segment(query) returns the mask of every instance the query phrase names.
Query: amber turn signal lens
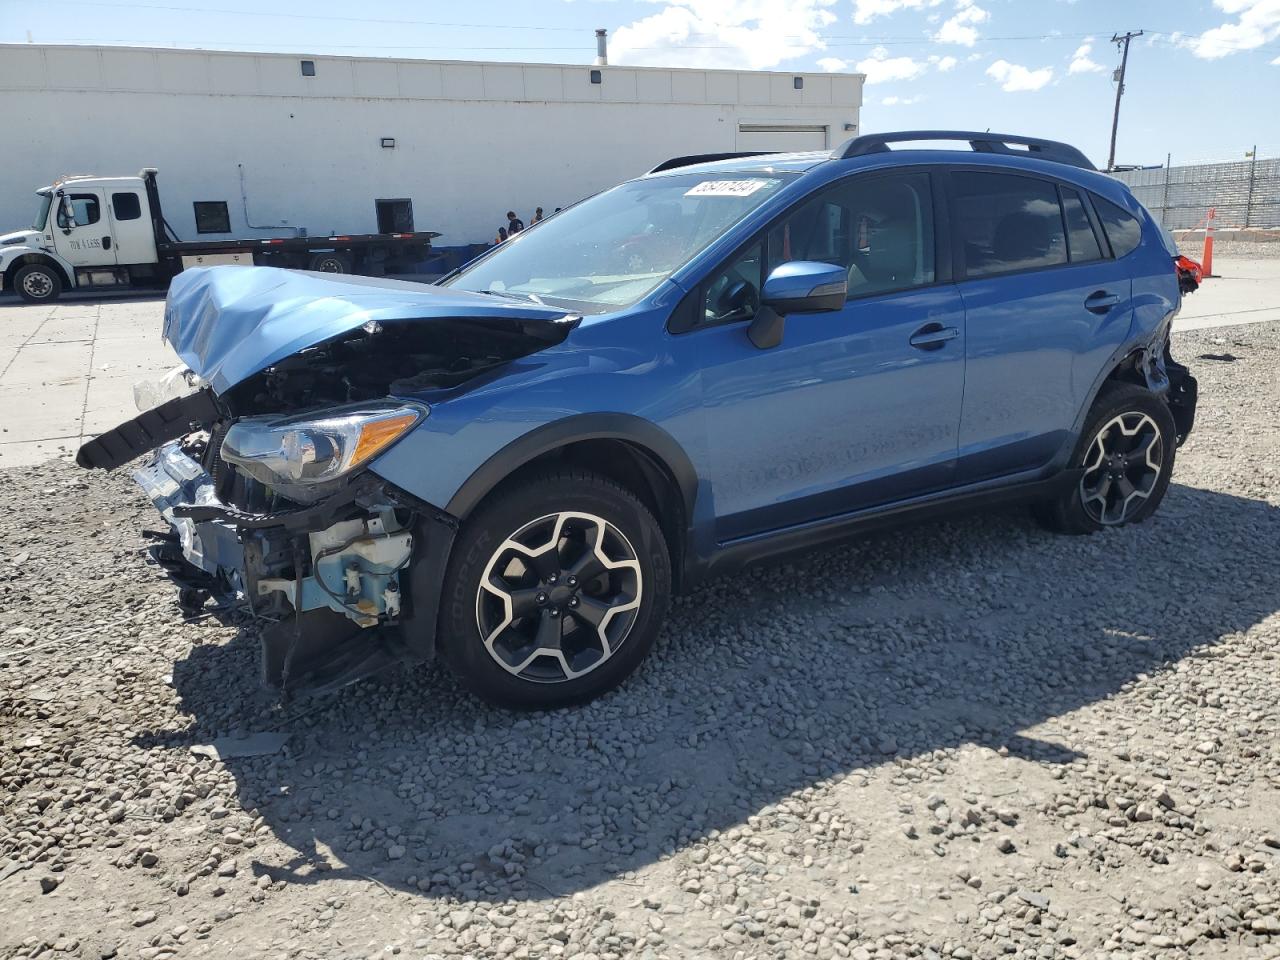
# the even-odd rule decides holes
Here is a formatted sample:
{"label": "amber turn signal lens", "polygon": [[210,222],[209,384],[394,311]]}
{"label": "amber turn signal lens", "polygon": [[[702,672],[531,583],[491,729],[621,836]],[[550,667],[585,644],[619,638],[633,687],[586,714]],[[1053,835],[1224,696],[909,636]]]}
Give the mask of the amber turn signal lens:
{"label": "amber turn signal lens", "polygon": [[411,413],[404,413],[363,424],[350,464],[352,466],[362,463],[375,455],[400,437],[418,420],[418,415]]}

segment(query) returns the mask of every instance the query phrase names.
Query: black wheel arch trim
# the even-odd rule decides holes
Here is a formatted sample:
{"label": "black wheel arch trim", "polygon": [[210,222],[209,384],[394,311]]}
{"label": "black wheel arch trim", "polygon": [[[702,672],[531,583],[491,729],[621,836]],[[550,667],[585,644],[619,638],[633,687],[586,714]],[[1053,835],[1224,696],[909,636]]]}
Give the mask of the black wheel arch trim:
{"label": "black wheel arch trim", "polygon": [[647,454],[671,475],[680,491],[684,511],[683,522],[686,528],[691,526],[698,483],[697,474],[687,454],[671,434],[653,422],[634,415],[618,413],[592,413],[575,415],[541,426],[507,444],[476,469],[451,498],[445,508],[447,513],[462,520],[470,514],[484,497],[517,470],[541,456],[580,441],[599,440],[618,440],[628,442]]}

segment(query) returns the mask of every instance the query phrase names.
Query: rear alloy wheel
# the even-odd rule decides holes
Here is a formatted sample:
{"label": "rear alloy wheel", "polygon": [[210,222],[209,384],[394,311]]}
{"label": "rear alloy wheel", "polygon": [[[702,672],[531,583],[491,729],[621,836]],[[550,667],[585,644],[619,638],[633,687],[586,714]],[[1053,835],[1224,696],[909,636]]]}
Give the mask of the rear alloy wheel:
{"label": "rear alloy wheel", "polygon": [[1037,506],[1036,515],[1045,525],[1061,533],[1085,533],[1141,522],[1154,513],[1169,486],[1176,449],[1176,425],[1164,399],[1134,384],[1109,384],[1099,396],[1085,424],[1071,467],[1080,472],[1076,482],[1055,500]]}
{"label": "rear alloy wheel", "polygon": [[1150,416],[1140,411],[1118,415],[1106,423],[1096,435],[1084,459],[1084,472],[1080,481],[1079,497],[1085,512],[1097,523],[1104,526],[1120,525],[1135,516],[1156,489],[1163,470],[1163,440],[1158,426]]}
{"label": "rear alloy wheel", "polygon": [[443,658],[466,685],[482,697],[505,706],[548,708],[590,699],[618,685],[635,669],[653,643],[667,606],[670,587],[670,563],[666,542],[653,515],[633,494],[604,477],[566,470],[500,489],[466,522],[455,544],[442,599],[439,640]]}
{"label": "rear alloy wheel", "polygon": [[62,281],[56,270],[44,264],[30,264],[19,269],[14,276],[14,287],[21,298],[25,301],[31,303],[49,302],[57,299],[62,290]]}

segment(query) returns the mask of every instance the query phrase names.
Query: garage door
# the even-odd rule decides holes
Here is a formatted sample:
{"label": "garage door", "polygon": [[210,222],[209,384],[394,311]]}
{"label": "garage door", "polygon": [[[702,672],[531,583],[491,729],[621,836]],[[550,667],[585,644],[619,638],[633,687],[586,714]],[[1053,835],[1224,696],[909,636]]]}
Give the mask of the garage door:
{"label": "garage door", "polygon": [[737,138],[737,150],[744,151],[789,152],[794,151],[823,150],[830,148],[827,125],[817,124],[760,124],[740,123]]}

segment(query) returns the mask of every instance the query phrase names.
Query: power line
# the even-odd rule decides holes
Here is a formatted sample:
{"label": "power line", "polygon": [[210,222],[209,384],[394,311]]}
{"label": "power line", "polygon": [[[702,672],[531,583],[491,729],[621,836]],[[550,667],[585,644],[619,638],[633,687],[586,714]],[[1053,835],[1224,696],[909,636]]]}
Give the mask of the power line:
{"label": "power line", "polygon": [[[590,42],[563,46],[542,44],[528,45],[494,45],[339,43],[319,41],[310,44],[293,41],[293,46],[315,51],[326,49],[494,51],[543,51],[550,52],[594,50],[594,43]],[[873,38],[845,41],[818,38],[823,45],[819,46],[803,38],[784,38],[778,38],[782,43],[810,48],[805,52],[817,53],[834,48],[924,45],[928,46],[955,47],[949,43],[929,38]],[[56,44],[87,44],[121,46],[181,46],[187,49],[193,41],[170,38],[143,39],[132,37],[126,41],[103,40],[99,37],[45,39],[38,42]],[[627,45],[626,50],[739,50],[738,46],[731,44],[705,44],[681,42],[673,38],[670,44]],[[199,49],[225,49],[229,47],[257,47],[278,49],[280,43],[246,43],[242,40],[211,41],[201,38]],[[998,42],[1024,40],[1062,40],[1076,43],[1085,36],[1055,36],[1039,37],[998,37],[978,38],[978,42]]]}
{"label": "power line", "polygon": [[[522,30],[589,34],[595,28],[518,24],[461,22],[398,18],[353,17],[310,13],[302,14],[175,4],[138,4],[92,0],[56,0],[60,3],[105,9],[124,8],[132,10],[160,10],[171,12],[217,14],[301,20],[312,22],[334,22],[388,25],[409,25],[470,29]],[[832,34],[817,39],[828,46],[849,46],[903,44],[956,45],[926,35],[910,36],[866,36]],[[334,44],[329,46],[401,49],[534,50],[576,50],[580,47],[508,46],[463,47],[406,45]],[[1093,34],[1071,34],[1049,33],[1040,34],[976,37],[978,43],[1002,42],[1053,41],[1075,42],[1090,39]],[[738,49],[732,44],[680,43],[686,49]],[[810,43],[808,36],[782,35],[779,40]],[[718,34],[695,32],[689,37],[716,39]],[[717,24],[714,29],[740,29],[743,24]],[[629,49],[657,49],[656,44]]]}

